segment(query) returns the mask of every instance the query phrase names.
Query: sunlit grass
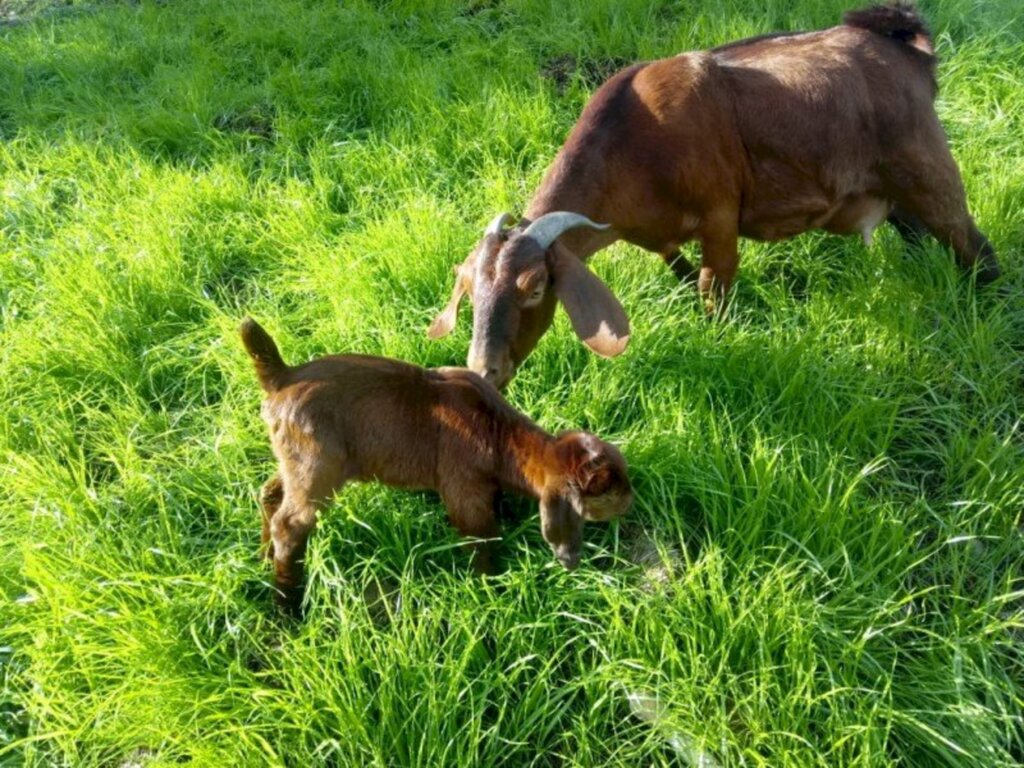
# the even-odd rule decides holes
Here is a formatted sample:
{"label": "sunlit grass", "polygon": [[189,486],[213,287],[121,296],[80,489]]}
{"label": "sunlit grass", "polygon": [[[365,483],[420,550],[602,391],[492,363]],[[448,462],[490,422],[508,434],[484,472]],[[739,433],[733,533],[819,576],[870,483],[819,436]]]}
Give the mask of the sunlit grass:
{"label": "sunlit grass", "polygon": [[1024,413],[1024,18],[1012,0],[923,2],[941,53],[939,106],[978,221],[998,249],[1007,277],[978,294],[937,245],[911,252],[887,229],[868,250],[857,240],[810,235],[776,245],[747,243],[730,317],[713,324],[657,258],[619,244],[591,262],[625,304],[635,330],[628,354],[609,362],[586,352],[562,315],[509,389],[508,398],[550,430],[585,426],[623,445],[637,489],[636,509],[622,524],[588,529],[583,567],[567,574],[550,557],[530,503],[509,503],[500,578],[476,580],[436,497],[366,485],[347,488],[312,538],[307,619],[289,626],[276,617],[258,548],[257,490],[272,468],[255,379],[236,336],[241,316],[258,316],[293,362],[335,350],[391,355],[427,365],[460,364],[468,343],[468,321],[443,342],[427,342],[424,330],[450,289],[451,270],[497,210],[520,211],[608,62],[660,56],[761,32],[833,24],[848,3],[790,2],[309,2],[78,3],[67,13],[21,2],[26,17],[0,31],[0,496],[0,765],[661,765],[706,758],[728,766],[1018,765],[1024,754],[1023,606]]}

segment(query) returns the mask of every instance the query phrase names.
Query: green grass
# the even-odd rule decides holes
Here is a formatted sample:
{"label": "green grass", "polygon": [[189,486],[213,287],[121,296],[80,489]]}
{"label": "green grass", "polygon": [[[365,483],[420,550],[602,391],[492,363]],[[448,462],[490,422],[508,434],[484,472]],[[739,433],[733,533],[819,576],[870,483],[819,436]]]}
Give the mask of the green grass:
{"label": "green grass", "polygon": [[291,362],[334,351],[360,351],[440,366],[464,361],[469,322],[443,342],[427,343],[424,329],[449,292],[451,269],[498,210],[521,210],[608,61],[660,56],[770,30],[832,25],[847,2],[810,0],[347,2],[209,0],[205,2],[86,4],[28,15],[0,31],[0,619],[0,765],[130,766],[681,765],[707,754],[723,766],[1011,766],[1024,757],[1024,369],[1024,19],[1015,0],[924,2],[941,53],[939,107],[978,222],[998,249],[1006,274],[1001,286],[977,294],[938,246],[908,252],[887,228],[869,250],[857,240],[811,235],[774,245],[747,243],[730,318],[713,324],[657,258],[620,244],[592,261],[630,312],[634,333],[628,354],[609,362],[584,351],[562,314],[508,391],[509,400],[551,430],[585,426],[622,445],[638,490],[635,510],[622,524],[588,529],[583,567],[562,572],[541,538],[533,504],[510,503],[500,578],[476,580],[436,498],[369,485],[347,488],[323,517],[310,551],[309,615],[296,627],[276,618],[258,545],[257,489],[273,468],[255,380],[237,338],[238,320],[251,313],[267,325]]}

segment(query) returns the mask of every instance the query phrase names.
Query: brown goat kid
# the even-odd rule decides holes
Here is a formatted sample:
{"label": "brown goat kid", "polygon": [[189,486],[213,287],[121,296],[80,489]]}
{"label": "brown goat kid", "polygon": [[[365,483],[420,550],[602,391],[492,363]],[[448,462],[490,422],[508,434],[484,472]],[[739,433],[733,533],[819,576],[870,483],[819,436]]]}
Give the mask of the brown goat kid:
{"label": "brown goat kid", "polygon": [[[807,33],[769,35],[633,66],[616,74],[593,95],[517,226],[506,228],[512,216],[498,215],[467,259],[458,267],[452,298],[427,331],[433,339],[451,332],[461,298],[471,296],[475,320],[467,365],[498,386],[506,384],[552,322],[556,301],[563,303],[577,335],[596,353],[609,357],[622,353],[630,337],[627,316],[616,298],[584,264],[593,253],[621,239],[660,254],[679,279],[694,279],[709,311],[722,308],[738,266],[738,237],[777,241],[812,229],[859,234],[870,244],[872,230],[888,218],[906,239],[928,233],[953,249],[961,268],[976,268],[978,284],[994,280],[1000,273],[993,250],[968,213],[963,184],[934,108],[936,60],[927,28],[911,6],[896,4],[847,13],[841,26]],[[680,255],[679,246],[695,239],[701,246],[699,271]]]}
{"label": "brown goat kid", "polygon": [[[315,526],[317,513],[348,480],[375,480],[395,487],[438,491],[447,508],[450,521],[463,535],[492,540],[500,534],[494,508],[500,491],[505,490],[539,499],[542,534],[559,561],[570,570],[579,563],[583,521],[606,521],[627,513],[633,499],[625,461],[617,448],[584,431],[551,436],[506,403],[496,389],[474,373],[460,368],[427,369],[390,359],[360,355],[327,356],[296,367],[285,365],[272,338],[251,318],[241,323],[241,336],[267,396],[262,408],[279,468],[262,489],[263,544],[274,564],[279,603],[297,613],[303,592],[303,559],[308,538]],[[473,543],[475,568],[490,573],[494,566],[489,541]]]}

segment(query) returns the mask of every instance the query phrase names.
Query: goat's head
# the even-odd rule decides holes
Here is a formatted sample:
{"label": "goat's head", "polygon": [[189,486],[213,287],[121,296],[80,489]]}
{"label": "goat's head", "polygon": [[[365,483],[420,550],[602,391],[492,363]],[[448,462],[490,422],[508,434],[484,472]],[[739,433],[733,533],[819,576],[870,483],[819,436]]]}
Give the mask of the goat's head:
{"label": "goat's head", "polygon": [[621,353],[628,342],[629,326],[624,310],[609,289],[576,257],[565,249],[555,247],[556,238],[571,230],[583,227],[599,230],[608,228],[576,213],[552,212],[531,223],[506,229],[510,214],[501,214],[492,221],[481,240],[463,263],[457,266],[454,290],[447,306],[434,320],[428,331],[429,338],[439,338],[449,333],[455,325],[459,303],[468,294],[474,306],[473,334],[467,366],[500,388],[506,384],[552,322],[556,301],[562,301],[578,336],[596,353],[609,357]]}
{"label": "goat's head", "polygon": [[607,521],[626,514],[634,499],[624,458],[616,447],[586,432],[570,432],[559,436],[552,447],[555,473],[541,497],[540,510],[542,535],[551,547],[555,556],[564,567],[572,571],[578,564],[582,546],[582,528],[585,521]]}

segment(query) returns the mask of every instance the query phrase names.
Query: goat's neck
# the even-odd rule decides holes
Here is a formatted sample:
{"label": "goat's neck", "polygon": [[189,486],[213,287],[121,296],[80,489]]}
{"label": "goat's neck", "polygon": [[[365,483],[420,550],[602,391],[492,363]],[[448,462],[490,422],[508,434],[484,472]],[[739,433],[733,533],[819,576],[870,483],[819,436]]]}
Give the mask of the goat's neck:
{"label": "goat's neck", "polygon": [[503,487],[511,491],[536,498],[540,498],[550,473],[549,460],[552,437],[534,425],[511,424],[505,441],[506,449],[499,468],[500,480]]}
{"label": "goat's neck", "polygon": [[[534,221],[545,214],[558,211],[579,213],[598,223],[605,223],[608,216],[600,199],[593,191],[602,187],[592,177],[594,170],[581,167],[567,159],[562,152],[549,170],[526,210],[525,219]],[[557,242],[580,260],[585,261],[594,253],[618,239],[613,230],[603,232],[582,228],[565,233]]]}
{"label": "goat's neck", "polygon": [[558,211],[571,211],[592,217],[600,214],[589,195],[584,191],[585,185],[573,178],[577,174],[573,173],[571,168],[567,168],[560,157],[549,171],[541,185],[535,193],[526,210],[526,218],[532,221],[547,213]]}

